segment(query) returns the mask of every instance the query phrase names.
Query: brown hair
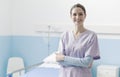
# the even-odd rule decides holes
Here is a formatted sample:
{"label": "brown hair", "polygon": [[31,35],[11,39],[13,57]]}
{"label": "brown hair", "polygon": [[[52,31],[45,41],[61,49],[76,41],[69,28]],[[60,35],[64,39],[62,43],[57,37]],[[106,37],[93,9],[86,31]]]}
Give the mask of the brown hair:
{"label": "brown hair", "polygon": [[84,6],[79,3],[78,3],[74,5],[73,5],[71,9],[70,10],[70,14],[72,14],[72,10],[77,7],[81,8],[84,12],[84,14],[86,14],[86,10]]}

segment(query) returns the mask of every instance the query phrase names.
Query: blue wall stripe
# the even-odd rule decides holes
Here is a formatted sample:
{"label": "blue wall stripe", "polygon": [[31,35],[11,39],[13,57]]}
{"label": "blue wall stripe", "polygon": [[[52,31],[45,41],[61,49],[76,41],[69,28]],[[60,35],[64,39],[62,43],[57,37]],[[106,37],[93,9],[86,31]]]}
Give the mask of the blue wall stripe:
{"label": "blue wall stripe", "polygon": [[[0,77],[5,77],[7,66],[7,61],[9,57],[13,56],[17,57],[21,57],[23,58],[25,62],[25,66],[27,66],[41,62],[42,58],[43,59],[53,52],[57,50],[58,47],[59,37],[51,37],[48,42],[48,38],[47,37],[35,36],[0,36],[0,72],[1,70],[0,75]],[[99,44],[100,48],[101,58],[100,60],[95,61],[92,69],[93,75],[93,77],[96,77],[96,67],[101,64],[105,64],[114,65],[120,66],[120,62],[117,60],[120,58],[119,53],[120,55],[120,47],[119,49],[120,43],[120,39],[99,39]]]}

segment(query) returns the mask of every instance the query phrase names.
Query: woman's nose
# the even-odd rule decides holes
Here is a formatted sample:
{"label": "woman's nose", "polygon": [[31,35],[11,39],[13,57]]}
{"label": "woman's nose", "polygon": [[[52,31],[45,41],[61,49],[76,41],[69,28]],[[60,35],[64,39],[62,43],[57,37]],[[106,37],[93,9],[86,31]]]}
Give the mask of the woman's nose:
{"label": "woman's nose", "polygon": [[77,14],[76,19],[79,19],[79,15],[78,16]]}

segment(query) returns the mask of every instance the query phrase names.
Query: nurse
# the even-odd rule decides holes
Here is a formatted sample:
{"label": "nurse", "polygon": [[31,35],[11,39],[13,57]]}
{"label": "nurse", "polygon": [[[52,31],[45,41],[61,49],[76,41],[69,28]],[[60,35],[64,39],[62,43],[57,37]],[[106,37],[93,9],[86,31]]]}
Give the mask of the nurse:
{"label": "nurse", "polygon": [[86,11],[84,6],[78,3],[78,4],[73,5],[73,6],[70,11],[70,15],[72,20],[74,24],[74,29],[70,31],[67,31],[63,33],[60,39],[58,51],[60,52],[56,53],[56,61],[61,65],[59,77],[92,77],[91,68],[94,60],[100,59],[99,50],[98,41],[96,33],[92,31],[87,29],[84,27],[84,23],[86,16]]}

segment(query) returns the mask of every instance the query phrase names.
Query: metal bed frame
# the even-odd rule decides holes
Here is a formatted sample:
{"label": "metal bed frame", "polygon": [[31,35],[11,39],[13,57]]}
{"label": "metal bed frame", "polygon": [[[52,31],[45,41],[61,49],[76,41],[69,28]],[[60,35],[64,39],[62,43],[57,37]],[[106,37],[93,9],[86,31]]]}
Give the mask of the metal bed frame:
{"label": "metal bed frame", "polygon": [[13,74],[18,72],[21,76],[21,72],[25,70],[26,71],[31,70],[29,69],[34,69],[34,68],[39,66],[40,65],[44,63],[43,60],[42,62],[28,66],[29,67],[22,68],[12,72],[7,74],[6,76],[8,77],[12,77]]}

